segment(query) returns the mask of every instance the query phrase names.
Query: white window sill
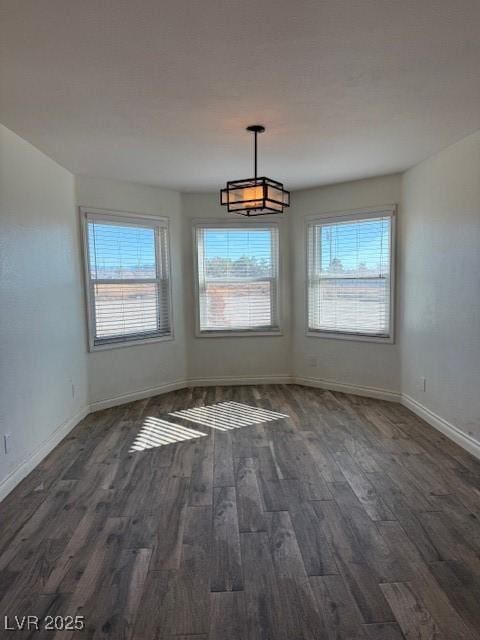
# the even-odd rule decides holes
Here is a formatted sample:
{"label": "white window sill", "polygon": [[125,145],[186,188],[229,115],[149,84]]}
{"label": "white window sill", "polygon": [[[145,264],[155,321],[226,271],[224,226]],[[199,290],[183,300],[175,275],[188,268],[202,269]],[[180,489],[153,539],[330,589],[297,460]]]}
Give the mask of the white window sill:
{"label": "white window sill", "polygon": [[139,345],[143,345],[158,342],[166,342],[173,341],[174,337],[173,333],[168,335],[135,340],[126,340],[121,342],[117,342],[105,343],[96,345],[92,344],[89,345],[89,352],[102,351],[120,348],[131,347]]}
{"label": "white window sill", "polygon": [[307,329],[306,334],[307,337],[322,338],[337,340],[380,343],[389,344],[394,344],[394,340],[393,336],[379,336],[364,334],[360,334],[322,331],[318,331]]}
{"label": "white window sill", "polygon": [[274,337],[283,336],[283,332],[281,330],[261,331],[246,331],[227,330],[223,331],[197,331],[195,335],[196,338],[221,338],[244,337]]}

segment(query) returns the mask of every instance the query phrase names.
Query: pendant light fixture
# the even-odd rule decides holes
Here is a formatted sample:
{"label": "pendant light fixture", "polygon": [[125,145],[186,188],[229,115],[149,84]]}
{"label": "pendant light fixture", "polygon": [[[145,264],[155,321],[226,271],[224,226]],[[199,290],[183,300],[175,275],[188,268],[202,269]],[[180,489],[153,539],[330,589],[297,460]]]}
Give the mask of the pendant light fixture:
{"label": "pendant light fixture", "polygon": [[290,193],[283,188],[283,184],[279,182],[266,177],[257,177],[257,134],[265,132],[265,127],[261,125],[252,125],[247,127],[247,131],[254,133],[254,177],[240,180],[228,181],[225,188],[220,190],[220,204],[227,206],[229,212],[237,213],[246,216],[253,216],[282,213],[284,208],[290,206]]}

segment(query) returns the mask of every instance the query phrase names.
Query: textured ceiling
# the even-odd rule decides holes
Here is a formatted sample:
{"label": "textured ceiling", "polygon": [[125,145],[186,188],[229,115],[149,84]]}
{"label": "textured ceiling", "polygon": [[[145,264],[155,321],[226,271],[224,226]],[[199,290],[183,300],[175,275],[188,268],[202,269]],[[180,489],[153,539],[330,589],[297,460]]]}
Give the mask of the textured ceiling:
{"label": "textured ceiling", "polygon": [[214,190],[227,180],[251,175],[251,139],[243,127],[257,121],[267,126],[267,133],[260,137],[260,172],[281,180],[292,189],[400,171],[480,127],[480,0],[254,0],[2,0],[0,121],[75,173],[122,179],[186,190]]}

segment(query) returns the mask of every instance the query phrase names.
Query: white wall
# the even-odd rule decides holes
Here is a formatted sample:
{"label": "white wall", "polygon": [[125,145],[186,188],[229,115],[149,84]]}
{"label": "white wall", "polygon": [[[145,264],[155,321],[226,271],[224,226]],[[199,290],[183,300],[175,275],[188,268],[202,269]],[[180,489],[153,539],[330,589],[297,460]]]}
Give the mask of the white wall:
{"label": "white wall", "polygon": [[[225,213],[225,208],[220,206],[218,194],[182,194],[182,205],[184,220],[183,238],[186,300],[187,316],[187,341],[188,375],[192,380],[219,379],[256,379],[276,377],[280,378],[290,376],[291,370],[290,267],[290,255],[288,218],[289,214],[269,216],[267,222],[275,221],[279,223],[280,247],[281,319],[283,336],[257,336],[208,338],[195,336],[194,258],[193,245],[193,225],[196,221],[209,219],[242,220],[247,224],[252,221],[233,214]],[[266,221],[263,217],[258,220]]]}
{"label": "white wall", "polygon": [[0,125],[0,434],[2,440],[5,433],[11,433],[11,452],[5,456],[2,442],[0,450],[0,496],[4,495],[30,470],[24,462],[37,453],[37,463],[68,430],[61,427],[71,421],[70,427],[82,417],[87,404],[85,328],[80,269],[79,228],[74,206],[74,180],[72,175],[14,133]]}
{"label": "white wall", "polygon": [[[402,389],[406,395],[458,429],[480,441],[480,131],[441,152],[406,172],[403,178],[403,197],[401,251],[402,276],[401,299]],[[419,377],[426,377],[426,393],[420,390]]]}
{"label": "white wall", "polygon": [[[186,194],[130,183],[83,177],[74,177],[6,128],[0,128],[1,293],[0,322],[0,435],[12,433],[12,452],[6,456],[0,449],[0,496],[17,481],[28,466],[21,463],[38,451],[37,461],[81,417],[89,404],[95,409],[110,402],[119,403],[141,394],[148,395],[185,382],[287,380],[292,376],[325,386],[350,385],[351,391],[368,389],[394,397],[402,393],[472,437],[480,440],[480,404],[478,400],[480,364],[480,132],[469,137],[400,176],[393,175],[292,193],[292,207],[282,216],[274,216],[280,227],[280,269],[283,335],[279,337],[224,337],[215,339],[195,337],[195,312],[192,225],[199,220],[232,219],[219,205],[217,194]],[[77,203],[82,206],[165,216],[170,219],[175,340],[88,353]],[[305,218],[310,215],[399,203],[397,244],[397,292],[395,345],[306,337],[305,332]],[[419,391],[419,377],[427,377],[427,392]],[[310,356],[317,356],[317,366],[309,366]]]}
{"label": "white wall", "polygon": [[[305,301],[305,237],[306,229],[305,218],[310,215],[344,211],[387,204],[399,204],[401,197],[401,178],[399,174],[380,177],[292,193],[292,206],[289,212],[292,248],[292,280],[294,316],[293,325],[293,372],[296,377],[320,380],[325,384],[337,383],[370,388],[396,394],[400,392],[400,352],[397,335],[394,344],[377,343],[323,338],[306,336]],[[309,366],[310,356],[317,356],[317,367]],[[400,207],[399,218],[403,215]]]}
{"label": "white wall", "polygon": [[174,339],[170,341],[157,342],[99,351],[88,353],[89,399],[94,408],[98,408],[102,402],[112,400],[127,402],[132,394],[136,396],[141,392],[153,394],[158,393],[166,386],[185,380],[186,374],[185,331],[183,297],[184,278],[183,273],[181,237],[182,232],[180,195],[173,191],[124,182],[76,176],[76,203],[80,206],[131,212],[140,214],[159,215],[170,218],[170,231],[172,270],[172,292]]}
{"label": "white wall", "polygon": [[[306,338],[304,327],[304,218],[309,214],[400,202],[400,176],[389,176],[294,193],[292,197],[293,206],[282,215],[267,218],[278,222],[280,231],[280,267],[282,336],[253,337],[195,337],[195,314],[193,225],[200,220],[239,220],[218,204],[218,194],[182,194],[123,182],[77,177],[77,205],[144,213],[160,213],[171,217],[176,341],[97,352],[88,354],[89,368],[90,402],[95,403],[118,399],[127,401],[129,395],[186,380],[190,382],[288,380],[292,375],[372,388],[398,393],[400,388],[399,355],[398,345]],[[318,367],[309,368],[307,357],[313,354],[318,355]],[[292,272],[296,286],[291,286]],[[256,221],[243,219],[246,224]]]}

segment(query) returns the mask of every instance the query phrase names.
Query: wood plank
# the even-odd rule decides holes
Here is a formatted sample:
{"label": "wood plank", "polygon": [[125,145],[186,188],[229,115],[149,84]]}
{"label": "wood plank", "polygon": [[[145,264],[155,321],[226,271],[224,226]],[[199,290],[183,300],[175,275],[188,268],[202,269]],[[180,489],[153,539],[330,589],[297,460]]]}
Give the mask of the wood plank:
{"label": "wood plank", "polygon": [[476,636],[466,624],[450,602],[446,594],[441,588],[427,565],[422,562],[416,547],[412,544],[399,524],[395,522],[385,522],[380,525],[383,537],[388,538],[390,546],[395,549],[411,566],[413,577],[409,583],[413,592],[423,603],[435,620],[446,638],[455,638],[459,640],[475,640]]}
{"label": "wood plank", "polygon": [[480,630],[480,576],[474,573],[468,566],[461,562],[449,561],[444,562],[436,562],[429,564],[429,568],[439,585],[448,597],[449,601],[455,609],[462,617],[465,622],[469,624],[472,631],[476,631]]}
{"label": "wood plank", "polygon": [[358,640],[363,640],[367,637],[364,632],[362,619],[354,601],[341,576],[337,575],[310,577],[310,583],[318,606],[325,623],[326,637],[333,640],[350,640],[354,638]]}
{"label": "wood plank", "polygon": [[266,532],[240,533],[244,572],[247,636],[248,640],[263,640],[267,639],[284,640],[292,640],[286,634],[280,591],[270,552],[269,538]]}
{"label": "wood plank", "polygon": [[345,441],[345,446],[351,459],[354,460],[363,473],[370,473],[381,472],[379,467],[371,453],[370,453],[368,445],[357,437],[351,437]]}
{"label": "wood plank", "polygon": [[189,507],[187,511],[180,562],[177,570],[156,572],[160,574],[158,578],[162,603],[160,609],[152,603],[156,612],[156,620],[147,624],[147,629],[142,629],[143,632],[160,629],[160,637],[171,635],[207,634],[209,629],[210,585],[210,556],[212,533],[212,507]]}
{"label": "wood plank", "polygon": [[[110,571],[102,571],[101,579],[87,604],[82,605],[82,611],[87,605],[89,613],[86,622],[89,634],[93,637],[115,638],[130,637],[133,632],[133,627],[141,605],[144,586],[146,580],[151,552],[151,549],[130,549],[121,551],[113,563]],[[78,632],[72,636],[82,637],[82,633]],[[58,633],[59,638],[63,637],[62,633]]]}
{"label": "wood plank", "polygon": [[75,589],[78,579],[86,568],[90,553],[98,544],[97,533],[104,531],[109,512],[108,507],[86,512],[63,551],[49,575],[42,592],[47,594],[55,592],[70,593]]}
{"label": "wood plank", "polygon": [[259,447],[254,450],[255,455],[253,459],[255,463],[256,473],[265,479],[278,481],[280,477],[278,473],[278,466],[275,462],[271,449],[268,445],[267,447]]}
{"label": "wood plank", "polygon": [[[162,570],[175,569],[179,566],[182,549],[183,535],[188,508],[187,504],[188,486],[189,488],[188,480],[181,483],[177,496],[170,498],[165,498],[160,504],[159,509],[161,509],[162,517],[158,522],[154,543],[153,552],[151,562],[151,570]],[[138,518],[137,523],[142,526],[141,520]]]}
{"label": "wood plank", "polygon": [[372,520],[384,520],[395,519],[390,510],[378,495],[373,486],[350,455],[342,452],[338,452],[334,454],[334,458],[350,486],[365,510]]}
{"label": "wood plank", "polygon": [[239,529],[241,532],[254,531],[265,531],[266,527],[259,487],[255,470],[255,463],[253,458],[237,458],[236,463],[235,481],[236,485]]}
{"label": "wood plank", "polygon": [[451,640],[442,634],[435,621],[420,599],[416,595],[413,591],[409,583],[386,583],[381,585],[382,590],[390,605],[394,613],[399,625],[407,640],[413,639],[424,640]]}
{"label": "wood plank", "polygon": [[265,512],[280,511],[286,511],[289,507],[289,502],[288,497],[285,493],[285,486],[282,480],[271,480],[266,478],[260,473],[258,477],[259,485],[259,489],[262,502],[262,507]]}
{"label": "wood plank", "polygon": [[433,498],[433,503],[444,515],[442,519],[449,530],[455,535],[461,538],[464,543],[480,555],[480,534],[479,519],[476,514],[467,509],[455,495],[445,495],[443,496],[437,496]]}
{"label": "wood plank", "polygon": [[[14,571],[23,568],[23,558],[28,547],[32,556],[36,545],[40,544],[46,537],[55,537],[55,521],[62,513],[65,502],[68,502],[76,481],[61,481],[52,485],[46,497],[32,515],[18,531],[0,557],[0,571],[7,568]],[[62,518],[63,525],[66,518]]]}
{"label": "wood plank", "polygon": [[[72,616],[81,615],[87,610],[94,620],[99,616],[109,616],[109,606],[106,601],[109,589],[102,587],[108,579],[116,564],[121,553],[121,547],[122,535],[125,530],[127,522],[126,518],[108,518],[96,544],[88,560],[85,570],[78,581],[77,586],[68,600],[66,607]],[[58,640],[62,638],[71,639],[75,634],[75,630],[61,630],[54,636]],[[99,606],[99,597],[104,604]],[[98,612],[94,615],[95,607]]]}
{"label": "wood plank", "polygon": [[193,470],[194,452],[194,448],[191,440],[186,440],[188,441],[178,443],[174,446],[174,452],[172,458],[172,463],[169,470],[172,477],[177,478],[190,478]]}
{"label": "wood plank", "polygon": [[322,529],[325,534],[330,545],[333,549],[336,556],[340,558],[345,562],[364,563],[365,561],[361,548],[349,524],[340,511],[337,505],[334,501],[320,501],[311,503],[319,519]]}
{"label": "wood plank", "polygon": [[391,623],[386,622],[382,623],[376,623],[363,625],[366,636],[369,640],[404,640],[405,637],[396,623]]}
{"label": "wood plank", "polygon": [[418,516],[409,506],[402,494],[385,475],[376,473],[369,476],[376,489],[382,496],[384,501],[388,504],[390,509],[410,539],[417,547],[425,561],[432,562],[442,560],[442,556],[429,535]]}
{"label": "wood plank", "polygon": [[213,440],[211,437],[201,438],[195,443],[195,457],[191,476],[189,502],[189,506],[208,506],[212,505],[213,497]]}
{"label": "wood plank", "polygon": [[291,520],[287,512],[277,512],[268,514],[267,519],[270,550],[279,586],[280,602],[287,638],[303,638],[307,640],[314,640],[323,634],[323,617],[319,612],[311,586],[306,574],[301,554],[296,539]]}
{"label": "wood plank", "polygon": [[375,572],[368,564],[364,563],[345,562],[341,559],[337,560],[340,572],[353,597],[365,623],[380,623],[393,621],[395,619],[393,613],[384,596],[380,588],[378,577]]}
{"label": "wood plank", "polygon": [[332,483],[332,492],[344,518],[348,521],[356,540],[360,543],[362,556],[367,564],[375,571],[379,582],[405,581],[412,577],[412,569],[396,551],[395,548],[390,547],[383,538],[376,525],[368,516],[363,506],[346,483]]}
{"label": "wood plank", "polygon": [[172,610],[175,606],[172,595],[175,581],[175,573],[172,569],[171,571],[149,571],[145,580],[142,598],[142,605],[140,610],[138,611],[131,636],[132,640],[145,640],[149,638],[161,639],[174,637],[169,632],[171,625],[171,620],[174,614]]}
{"label": "wood plank", "polygon": [[245,592],[233,591],[231,592],[222,592],[212,593],[210,597],[210,617],[209,640],[246,640],[247,636],[247,624],[245,598]]}
{"label": "wood plank", "polygon": [[318,433],[314,433],[313,431],[304,431],[303,435],[306,445],[319,469],[322,476],[326,482],[345,481],[345,476],[344,476],[324,443]]}
{"label": "wood plank", "polygon": [[214,437],[214,459],[213,482],[213,487],[228,486],[234,486],[235,482],[231,435],[229,432],[216,431]]}
{"label": "wood plank", "polygon": [[478,558],[476,552],[450,528],[443,514],[439,512],[426,512],[418,515],[423,526],[439,551],[443,560],[462,560],[476,564]]}
{"label": "wood plank", "polygon": [[211,592],[238,591],[243,590],[239,530],[237,511],[236,491],[234,487],[216,487],[214,491],[213,526],[213,543],[211,565],[210,588]]}
{"label": "wood plank", "polygon": [[296,537],[302,556],[306,572],[308,576],[337,574],[338,570],[333,551],[323,530],[317,514],[311,503],[305,502],[297,506],[290,506],[289,511]]}

